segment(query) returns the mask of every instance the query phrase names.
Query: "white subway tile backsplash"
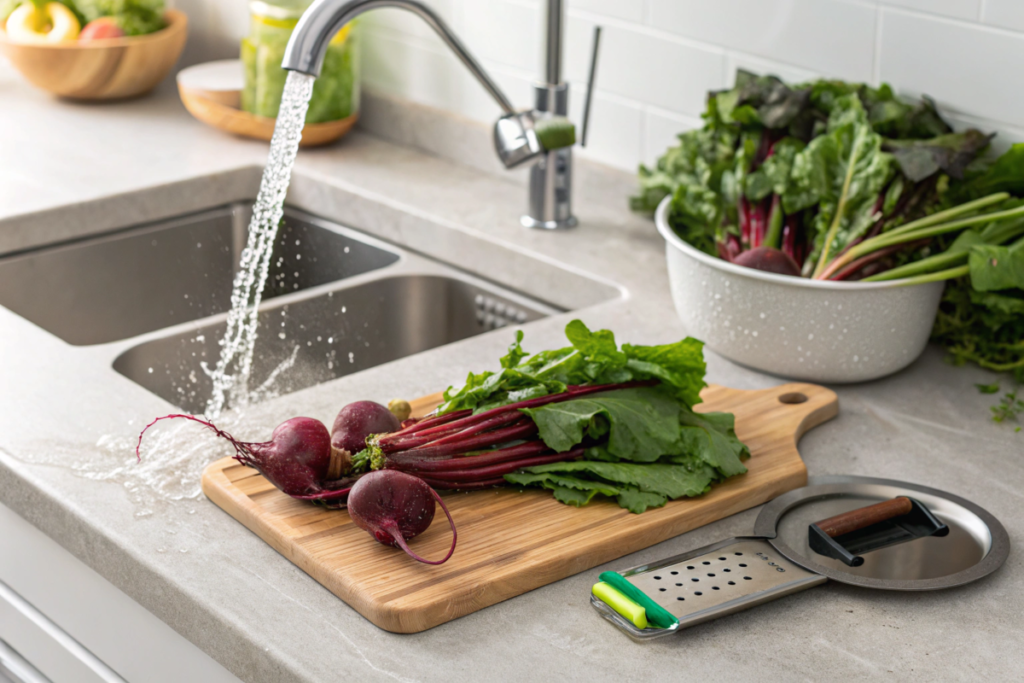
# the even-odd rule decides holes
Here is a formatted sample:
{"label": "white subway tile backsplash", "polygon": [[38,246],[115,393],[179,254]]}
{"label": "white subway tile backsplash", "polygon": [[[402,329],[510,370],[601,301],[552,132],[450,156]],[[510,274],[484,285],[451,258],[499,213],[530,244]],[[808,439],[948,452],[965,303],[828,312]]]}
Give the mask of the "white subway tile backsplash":
{"label": "white subway tile backsplash", "polygon": [[823,72],[835,77],[866,81],[872,78],[877,9],[871,5],[840,0],[671,0],[649,0],[651,9],[650,24],[655,27],[694,40],[725,47]]}
{"label": "white subway tile backsplash", "polygon": [[700,118],[680,116],[659,111],[649,111],[645,113],[644,130],[644,150],[642,162],[650,166],[654,164],[659,157],[663,155],[668,148],[678,145],[677,136],[681,133],[696,128],[702,127],[703,122]]}
{"label": "white subway tile backsplash", "polygon": [[404,97],[419,103],[460,112],[463,102],[462,92],[463,80],[460,73],[464,68],[453,55],[406,41],[388,34],[367,30],[364,34],[362,59],[363,79],[384,93]]}
{"label": "white subway tile backsplash", "polygon": [[[635,171],[641,154],[642,140],[643,113],[640,107],[602,93],[600,89],[596,89],[591,107],[587,148],[578,147],[574,149],[574,154],[629,171]],[[585,98],[585,89],[580,88],[577,95],[570,101],[570,116],[574,121],[581,122],[582,104]]]}
{"label": "white subway tile backsplash", "polygon": [[[632,30],[615,25],[603,27],[597,75],[597,89],[679,113],[698,114],[702,111],[707,91],[723,87],[724,55],[721,51],[701,49],[650,34],[643,29]],[[572,15],[568,22],[568,35],[566,49],[566,70],[568,79],[585,82],[588,68],[594,22]]]}
{"label": "white subway tile backsplash", "polygon": [[1024,0],[985,0],[981,19],[986,24],[1005,29],[1020,31],[1024,31]]}
{"label": "white subway tile backsplash", "polygon": [[540,47],[542,43],[540,5],[502,0],[469,0],[463,4],[463,24],[466,28],[461,37],[476,56],[540,75]]}
{"label": "white subway tile backsplash", "polygon": [[[997,150],[1024,137],[1024,91],[1016,88],[1018,65],[1024,62],[1024,0],[566,0],[565,78],[573,84],[570,110],[578,123],[595,23],[604,27],[589,148],[579,153],[628,170],[640,162],[654,162],[683,130],[699,125],[707,91],[731,87],[737,68],[799,82],[827,76],[874,83],[885,79],[906,94],[928,93],[944,105],[957,125],[999,131]],[[363,80],[378,90],[490,123],[500,114],[496,105],[422,20],[399,9],[382,9],[363,16]],[[518,108],[532,104],[532,82],[541,74],[545,0],[423,0],[450,24]],[[182,64],[238,55],[238,40],[248,32],[247,7],[241,0],[170,0],[191,17],[192,32]]]}
{"label": "white subway tile backsplash", "polygon": [[742,69],[760,75],[774,75],[791,84],[807,82],[821,78],[823,74],[811,70],[793,66],[743,53],[731,51],[726,56],[725,87],[730,87],[734,84],[736,71]]}
{"label": "white subway tile backsplash", "polygon": [[[372,30],[382,30],[400,33],[404,35],[430,39],[437,38],[434,30],[421,18],[405,10],[394,8],[382,8],[367,13],[358,20]],[[449,26],[455,27],[457,23],[457,13],[458,5],[457,0],[421,0],[425,4],[438,13]]]}
{"label": "white subway tile backsplash", "polygon": [[902,91],[928,94],[947,107],[974,115],[1014,125],[1024,124],[1024,91],[1014,85],[1019,81],[1020,64],[1024,62],[1024,35],[1016,35],[976,25],[964,24],[891,10],[883,10],[880,61],[880,77]]}
{"label": "white subway tile backsplash", "polygon": [[[890,6],[918,10],[929,13],[967,20],[978,20],[983,0],[883,0],[884,4]],[[1013,2],[1020,2],[1020,0],[1009,0]]]}
{"label": "white subway tile backsplash", "polygon": [[644,10],[645,4],[644,0],[567,0],[567,6],[569,10],[582,10],[599,14],[609,17],[642,23],[644,18]]}

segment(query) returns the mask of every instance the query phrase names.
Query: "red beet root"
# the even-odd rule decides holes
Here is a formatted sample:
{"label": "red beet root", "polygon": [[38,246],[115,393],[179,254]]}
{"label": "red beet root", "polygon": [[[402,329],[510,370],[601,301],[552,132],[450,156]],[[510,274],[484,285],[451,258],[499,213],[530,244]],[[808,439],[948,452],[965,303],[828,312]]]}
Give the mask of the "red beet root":
{"label": "red beet root", "polygon": [[[348,499],[348,511],[354,523],[371,534],[381,544],[400,547],[414,559],[427,564],[438,565],[448,560],[454,551],[457,539],[456,528],[447,507],[435,491],[420,478],[394,470],[379,470],[364,475],[351,489]],[[451,548],[443,559],[435,561],[425,560],[410,549],[406,542],[428,529],[433,519],[435,511],[435,499],[445,513],[452,528],[453,536]]]}
{"label": "red beet root", "polygon": [[401,429],[401,423],[387,407],[372,401],[357,401],[342,408],[334,421],[331,437],[331,445],[352,455],[366,448],[366,439],[369,435],[395,432]]}
{"label": "red beet root", "polygon": [[800,269],[794,260],[787,254],[775,248],[761,246],[746,251],[733,258],[732,262],[739,265],[759,270],[784,275],[800,277]]}
{"label": "red beet root", "polygon": [[236,452],[233,457],[241,463],[256,469],[281,491],[291,496],[314,500],[336,500],[347,494],[349,488],[330,490],[323,486],[327,480],[331,462],[331,449],[330,436],[322,423],[312,418],[298,417],[287,420],[274,429],[270,442],[242,442],[210,423],[190,415],[176,414],[158,418],[145,427],[139,437],[137,457],[145,431],[161,420],[176,418],[188,419],[206,426],[218,436],[227,440],[232,444]]}

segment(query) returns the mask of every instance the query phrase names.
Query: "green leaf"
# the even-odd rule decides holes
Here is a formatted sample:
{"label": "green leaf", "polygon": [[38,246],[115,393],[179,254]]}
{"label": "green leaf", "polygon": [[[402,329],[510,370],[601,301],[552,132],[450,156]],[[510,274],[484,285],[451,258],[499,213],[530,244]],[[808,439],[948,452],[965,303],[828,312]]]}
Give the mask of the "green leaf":
{"label": "green leaf", "polygon": [[654,462],[663,455],[681,453],[679,417],[680,404],[668,395],[654,388],[636,388],[607,392],[521,411],[529,416],[537,425],[541,439],[556,452],[568,451],[583,441],[585,434],[595,438],[608,434],[608,452],[622,459],[640,462]]}
{"label": "green leaf", "polygon": [[802,141],[789,137],[775,143],[772,156],[765,160],[763,164],[755,171],[749,174],[746,179],[745,196],[752,201],[760,201],[773,193],[782,196],[788,188],[790,175],[795,156],[806,147]]}
{"label": "green leaf", "polygon": [[885,140],[885,149],[892,152],[904,175],[913,182],[919,182],[941,170],[958,179],[962,179],[967,168],[989,144],[994,135],[986,135],[974,129],[959,133],[951,133],[924,140]]}
{"label": "green leaf", "polygon": [[615,463],[580,460],[525,468],[524,472],[532,474],[547,474],[560,475],[567,472],[582,473],[613,483],[632,486],[644,492],[664,495],[671,499],[700,496],[710,490],[710,484],[718,477],[711,467],[702,467],[694,471],[683,465],[657,463],[653,464]]}
{"label": "green leaf", "polygon": [[850,241],[863,235],[878,218],[875,207],[893,172],[892,156],[882,150],[882,138],[872,129],[859,99],[853,94],[836,98],[830,115],[827,133],[816,138],[794,158],[790,192],[783,196],[783,207],[787,214],[817,203],[820,209],[815,219],[814,248],[808,259],[812,262],[816,261],[828,242],[829,253],[834,254],[844,248]]}
{"label": "green leaf", "polygon": [[979,393],[986,394],[994,394],[999,392],[1000,388],[999,383],[995,383],[991,384],[975,384],[976,388],[978,389]]}
{"label": "green leaf", "polygon": [[682,448],[683,452],[698,455],[703,461],[727,477],[741,474],[747,471],[742,461],[749,457],[749,449],[736,437],[734,429],[734,416],[729,413],[707,413],[699,414],[684,408],[680,414]]}
{"label": "green leaf", "polygon": [[1024,239],[1011,246],[976,245],[971,248],[968,263],[970,267],[971,283],[975,290],[983,292],[1011,289],[1024,289]]}
{"label": "green leaf", "polygon": [[617,497],[617,503],[623,508],[635,514],[640,514],[651,508],[659,508],[664,506],[667,502],[667,498],[661,495],[647,492],[643,492],[631,487],[623,487],[620,493]]}
{"label": "green leaf", "polygon": [[1016,196],[1024,195],[1024,143],[1015,144],[995,161],[986,171],[970,183],[970,189],[976,196],[980,197],[996,192],[1006,191]]}

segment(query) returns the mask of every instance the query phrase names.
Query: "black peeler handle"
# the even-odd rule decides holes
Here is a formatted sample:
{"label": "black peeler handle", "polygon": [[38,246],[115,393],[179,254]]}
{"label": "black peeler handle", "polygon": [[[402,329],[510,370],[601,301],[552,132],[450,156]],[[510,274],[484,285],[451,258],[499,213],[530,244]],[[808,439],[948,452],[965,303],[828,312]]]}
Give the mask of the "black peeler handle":
{"label": "black peeler handle", "polygon": [[862,554],[885,547],[927,536],[945,536],[950,531],[921,502],[902,496],[854,510],[809,525],[808,535],[810,548],[819,554],[839,559],[849,566],[861,566],[864,562]]}

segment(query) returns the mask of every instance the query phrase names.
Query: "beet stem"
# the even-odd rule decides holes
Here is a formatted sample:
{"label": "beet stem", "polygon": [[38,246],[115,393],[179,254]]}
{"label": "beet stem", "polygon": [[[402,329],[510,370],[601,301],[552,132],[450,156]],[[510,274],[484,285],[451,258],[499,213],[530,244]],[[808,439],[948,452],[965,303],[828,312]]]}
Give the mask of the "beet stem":
{"label": "beet stem", "polygon": [[502,477],[482,481],[472,482],[462,482],[458,483],[441,481],[427,477],[420,477],[424,482],[433,487],[444,490],[463,491],[469,491],[490,488],[507,484],[506,480]]}
{"label": "beet stem", "polygon": [[536,433],[538,429],[535,423],[526,417],[508,427],[472,435],[460,436],[459,440],[436,445],[430,444],[421,447],[400,451],[406,455],[414,455],[424,458],[434,458],[450,456],[529,437]]}
{"label": "beet stem", "polygon": [[445,459],[407,458],[405,453],[388,456],[386,467],[403,471],[428,472],[437,472],[454,470],[471,469],[496,464],[529,456],[538,455],[550,450],[544,442],[539,439],[473,456],[457,456]]}
{"label": "beet stem", "polygon": [[[586,449],[579,447],[569,451],[508,462],[490,466],[466,470],[461,470],[430,473],[431,478],[440,481],[464,482],[469,483],[510,473],[522,468],[557,462],[571,461],[583,457]],[[408,472],[415,475],[415,471]]]}

